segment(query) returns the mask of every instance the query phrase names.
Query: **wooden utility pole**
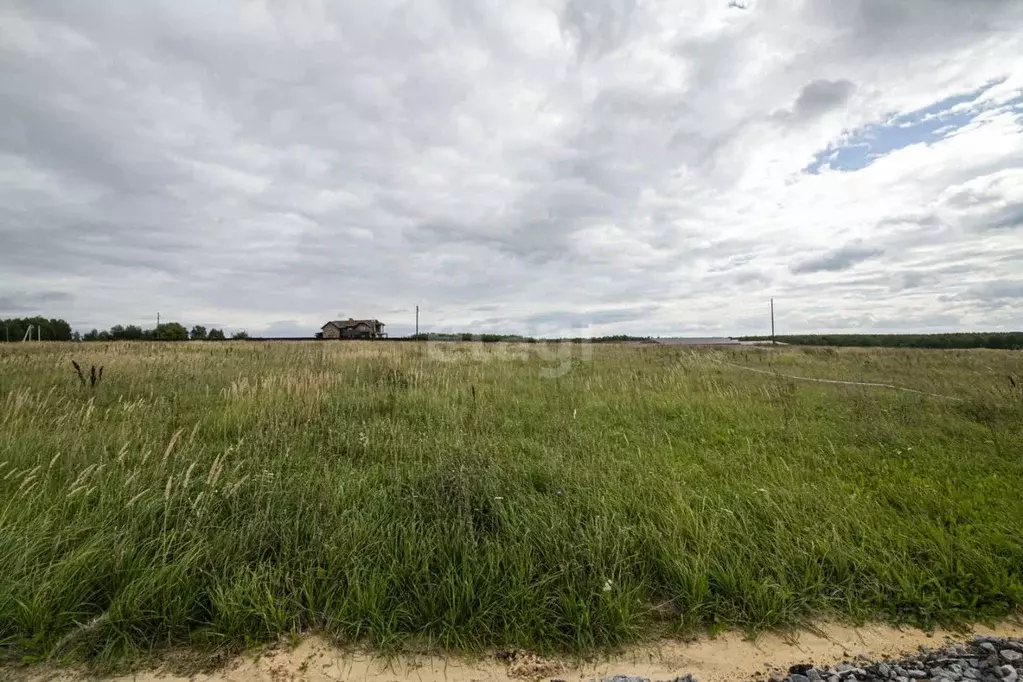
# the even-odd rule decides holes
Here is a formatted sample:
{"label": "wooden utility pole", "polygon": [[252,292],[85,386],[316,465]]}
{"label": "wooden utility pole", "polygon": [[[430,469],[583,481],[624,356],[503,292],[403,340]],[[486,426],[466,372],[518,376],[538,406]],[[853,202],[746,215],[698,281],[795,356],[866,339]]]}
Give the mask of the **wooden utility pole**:
{"label": "wooden utility pole", "polygon": [[416,314],[415,325],[415,335],[418,340],[419,333],[419,307],[420,306],[416,305],[415,310]]}
{"label": "wooden utility pole", "polygon": [[774,306],[773,297],[770,301],[771,319],[771,337],[772,345],[776,345],[775,334]]}
{"label": "wooden utility pole", "polygon": [[160,314],[158,311],[157,316],[157,323],[156,327],[154,331],[154,335],[157,340],[159,339],[159,335],[160,331],[159,332],[160,320]]}

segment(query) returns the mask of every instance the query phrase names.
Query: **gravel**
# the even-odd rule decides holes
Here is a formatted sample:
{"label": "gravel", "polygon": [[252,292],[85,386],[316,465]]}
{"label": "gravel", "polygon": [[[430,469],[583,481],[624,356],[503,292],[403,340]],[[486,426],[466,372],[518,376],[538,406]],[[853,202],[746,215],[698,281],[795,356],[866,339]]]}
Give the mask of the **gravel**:
{"label": "gravel", "polygon": [[[775,671],[767,678],[773,682],[908,682],[927,680],[934,682],[1023,682],[1023,640],[988,637],[979,637],[966,643],[953,645],[937,650],[922,646],[917,655],[894,661],[888,660],[874,661],[862,654],[856,656],[854,661],[844,661],[831,666],[819,666],[809,663],[792,665],[787,672]],[[602,679],[598,682],[652,682],[648,678],[619,675]],[[698,682],[691,674],[664,682]]]}

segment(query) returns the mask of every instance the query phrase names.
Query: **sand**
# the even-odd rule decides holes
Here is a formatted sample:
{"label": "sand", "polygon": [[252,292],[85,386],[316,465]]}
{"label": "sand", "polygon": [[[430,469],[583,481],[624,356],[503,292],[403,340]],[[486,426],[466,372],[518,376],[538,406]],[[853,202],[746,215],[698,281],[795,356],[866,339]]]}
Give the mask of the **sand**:
{"label": "sand", "polygon": [[[321,682],[344,680],[366,680],[374,682],[506,682],[555,678],[575,682],[622,674],[665,680],[690,672],[702,682],[750,679],[756,675],[763,679],[773,670],[785,670],[794,663],[831,664],[863,654],[875,659],[913,652],[921,645],[937,647],[975,635],[1023,637],[1023,623],[1007,622],[993,627],[977,626],[959,634],[940,630],[929,633],[914,629],[875,625],[856,628],[837,624],[824,624],[787,636],[767,633],[751,641],[734,632],[711,638],[701,638],[691,642],[665,641],[634,648],[616,656],[587,661],[545,660],[523,654],[504,661],[496,656],[474,660],[453,657],[383,658],[364,653],[341,651],[317,636],[304,639],[297,647],[272,647],[258,654],[239,657],[217,672],[184,675],[158,670],[105,678],[109,682]],[[94,678],[72,671],[37,668],[0,669],[2,679],[21,679],[33,682],[74,682]]]}

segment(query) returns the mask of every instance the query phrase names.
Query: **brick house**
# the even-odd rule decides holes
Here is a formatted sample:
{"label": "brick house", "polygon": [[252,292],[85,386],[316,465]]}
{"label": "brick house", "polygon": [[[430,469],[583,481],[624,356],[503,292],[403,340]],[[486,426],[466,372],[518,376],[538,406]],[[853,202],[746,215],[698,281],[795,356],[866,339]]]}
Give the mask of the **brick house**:
{"label": "brick house", "polygon": [[322,328],[323,339],[364,339],[385,338],[384,324],[375,319],[357,320],[349,318],[348,320],[337,320],[326,323]]}

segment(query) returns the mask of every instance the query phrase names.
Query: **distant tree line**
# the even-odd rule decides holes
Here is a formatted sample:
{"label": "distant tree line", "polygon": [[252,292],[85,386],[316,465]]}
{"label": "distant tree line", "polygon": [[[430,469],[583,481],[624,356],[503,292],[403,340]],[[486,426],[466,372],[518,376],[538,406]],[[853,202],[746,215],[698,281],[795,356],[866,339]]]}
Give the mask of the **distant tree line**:
{"label": "distant tree line", "polygon": [[[201,325],[194,325],[190,331],[184,326],[177,322],[162,323],[155,328],[145,329],[136,325],[115,325],[107,330],[94,329],[84,334],[72,330],[71,325],[63,319],[49,319],[38,317],[3,319],[0,323],[0,342],[19,342],[23,340],[30,325],[32,329],[31,340],[40,338],[44,341],[108,341],[129,340],[146,341],[223,340],[227,338],[223,330],[215,328],[208,329]],[[249,335],[243,330],[231,335],[230,339],[248,339]]]}
{"label": "distant tree line", "polygon": [[71,326],[64,319],[47,319],[40,316],[35,317],[3,319],[0,331],[0,342],[21,342],[30,326],[32,327],[32,339],[66,341],[73,340],[73,334]]}
{"label": "distant tree line", "polygon": [[[816,346],[858,347],[924,348],[939,349],[964,349],[979,348],[1002,349],[1023,349],[1023,332],[969,332],[965,333],[924,334],[823,334],[776,336],[777,341],[793,345]],[[752,341],[769,341],[771,336],[752,336],[741,339]]]}
{"label": "distant tree line", "polygon": [[[215,328],[208,329],[201,325],[194,325],[190,331],[183,325],[177,322],[167,322],[150,329],[144,329],[136,325],[116,325],[107,330],[98,330],[94,329],[82,336],[82,341],[106,341],[129,340],[150,341],[223,340],[227,338],[223,330]],[[245,339],[250,338],[245,331],[240,331],[231,335],[230,339]]]}

